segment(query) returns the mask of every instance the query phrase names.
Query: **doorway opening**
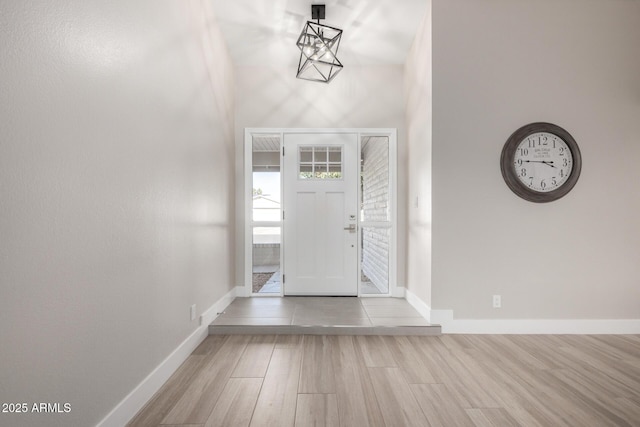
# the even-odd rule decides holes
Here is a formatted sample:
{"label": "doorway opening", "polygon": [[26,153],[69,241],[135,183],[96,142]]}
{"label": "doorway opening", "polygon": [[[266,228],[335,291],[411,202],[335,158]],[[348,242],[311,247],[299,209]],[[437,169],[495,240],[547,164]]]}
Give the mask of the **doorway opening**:
{"label": "doorway opening", "polygon": [[396,288],[396,129],[246,129],[245,134],[245,278],[246,296],[322,295],[391,296]]}

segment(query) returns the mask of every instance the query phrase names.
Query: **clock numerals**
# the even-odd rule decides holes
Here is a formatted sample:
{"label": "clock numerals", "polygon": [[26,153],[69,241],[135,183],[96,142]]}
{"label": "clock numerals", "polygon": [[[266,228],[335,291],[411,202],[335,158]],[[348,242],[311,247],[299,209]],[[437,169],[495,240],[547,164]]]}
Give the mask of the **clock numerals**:
{"label": "clock numerals", "polygon": [[[536,137],[530,138],[526,141],[528,141],[528,148],[535,148],[537,144],[538,147],[543,146],[548,146],[548,137],[544,135],[539,135]],[[554,149],[555,147],[555,140],[554,142]]]}
{"label": "clock numerals", "polygon": [[571,156],[565,141],[552,134],[541,132],[527,136],[516,148],[514,158],[514,165],[517,178],[531,190],[544,193],[554,190],[562,186],[570,174],[572,165]]}

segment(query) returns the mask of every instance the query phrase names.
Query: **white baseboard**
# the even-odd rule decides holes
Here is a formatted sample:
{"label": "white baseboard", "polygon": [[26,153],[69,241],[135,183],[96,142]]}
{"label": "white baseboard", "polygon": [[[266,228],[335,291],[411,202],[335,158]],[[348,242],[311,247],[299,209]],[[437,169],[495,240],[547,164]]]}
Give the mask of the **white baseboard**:
{"label": "white baseboard", "polygon": [[237,297],[244,296],[244,287],[240,286],[237,286],[221,298],[200,316],[200,326],[208,326],[218,315],[220,313]]}
{"label": "white baseboard", "polygon": [[441,325],[443,334],[640,334],[640,319],[455,319],[453,310],[433,310],[423,301],[407,289],[406,299],[415,309],[431,323]]}
{"label": "white baseboard", "polygon": [[405,295],[406,300],[413,306],[416,310],[420,314],[430,323],[432,323],[431,316],[432,309],[427,305],[424,301],[418,297],[412,292],[410,290],[406,290]]}
{"label": "white baseboard", "polygon": [[96,427],[121,427],[127,424],[150,399],[208,335],[208,326],[218,314],[235,299],[238,287],[232,289],[200,316],[200,326],[187,338],[140,383],[99,423]]}

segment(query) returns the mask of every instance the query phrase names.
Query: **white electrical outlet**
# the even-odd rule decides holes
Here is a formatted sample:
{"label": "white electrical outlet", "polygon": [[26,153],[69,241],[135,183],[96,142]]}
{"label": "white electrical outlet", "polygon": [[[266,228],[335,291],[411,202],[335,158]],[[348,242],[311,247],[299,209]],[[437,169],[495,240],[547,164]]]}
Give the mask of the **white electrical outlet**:
{"label": "white electrical outlet", "polygon": [[501,308],[501,295],[493,295],[493,308]]}
{"label": "white electrical outlet", "polygon": [[194,321],[196,318],[196,304],[192,304],[190,308],[190,317],[191,321]]}

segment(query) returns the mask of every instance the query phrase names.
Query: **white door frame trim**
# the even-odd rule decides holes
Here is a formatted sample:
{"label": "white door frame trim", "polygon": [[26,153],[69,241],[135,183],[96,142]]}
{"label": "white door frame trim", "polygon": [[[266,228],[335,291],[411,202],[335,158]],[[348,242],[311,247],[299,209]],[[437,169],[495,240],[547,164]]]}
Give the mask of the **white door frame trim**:
{"label": "white door frame trim", "polygon": [[[243,187],[244,209],[244,291],[242,297],[261,296],[252,293],[252,244],[252,227],[258,225],[283,226],[282,215],[280,215],[280,221],[267,224],[255,224],[252,219],[252,135],[257,134],[266,134],[279,135],[282,148],[282,142],[286,133],[358,133],[358,143],[357,152],[360,157],[362,137],[371,136],[386,136],[389,140],[389,158],[391,198],[390,220],[391,224],[391,238],[389,256],[389,294],[377,295],[369,294],[360,296],[360,286],[358,286],[358,296],[376,297],[401,296],[404,290],[398,286],[397,265],[397,231],[398,226],[397,209],[397,129],[393,128],[245,128],[244,137],[244,183]],[[284,242],[281,242],[280,252],[281,266],[283,272],[283,250]],[[361,270],[361,248],[358,248],[358,270]],[[358,186],[358,201],[362,198],[360,186]],[[361,233],[360,218],[358,218],[358,232]],[[282,285],[279,296],[284,296],[284,289]],[[283,194],[283,183],[281,179],[281,194]],[[265,296],[274,296],[273,293]],[[281,172],[283,167],[281,162]]]}

